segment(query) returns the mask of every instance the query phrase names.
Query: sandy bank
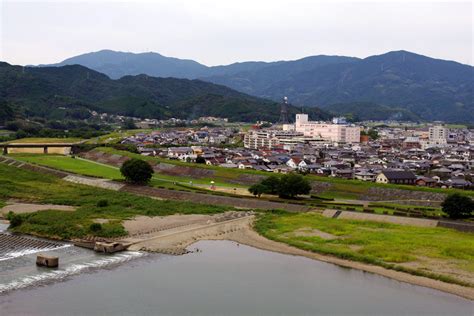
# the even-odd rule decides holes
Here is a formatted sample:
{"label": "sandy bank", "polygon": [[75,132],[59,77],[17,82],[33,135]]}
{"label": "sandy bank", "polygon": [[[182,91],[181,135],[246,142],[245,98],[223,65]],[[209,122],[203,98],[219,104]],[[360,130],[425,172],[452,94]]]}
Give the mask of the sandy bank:
{"label": "sandy bank", "polygon": [[469,299],[474,300],[474,289],[454,284],[447,283],[425,277],[415,276],[410,274],[387,269],[377,266],[336,258],[302,250],[283,243],[276,242],[263,237],[254,231],[251,227],[251,222],[249,226],[245,229],[228,234],[223,238],[214,238],[217,239],[228,239],[260,249],[292,255],[297,255],[338,265],[343,267],[352,268],[381,275],[387,277],[400,281],[412,284],[435,289],[453,294]]}
{"label": "sandy bank", "polygon": [[[175,254],[186,253],[185,249],[199,240],[230,240],[264,250],[282,253],[284,254],[301,256],[334,264],[344,267],[357,269],[391,278],[399,281],[443,291],[469,299],[474,300],[474,289],[454,284],[447,283],[425,277],[415,276],[407,273],[391,270],[381,267],[337,258],[306,251],[278,242],[270,240],[256,233],[252,228],[255,217],[249,214],[247,216],[234,218],[231,211],[227,216],[219,216],[194,215],[189,218],[189,222],[186,221],[187,215],[181,215],[152,219],[145,217],[141,217],[124,224],[135,233],[127,239],[133,243],[129,250],[144,250]],[[151,228],[156,225],[164,229],[155,231]]]}
{"label": "sandy bank", "polygon": [[71,211],[75,211],[76,207],[64,205],[44,204],[20,203],[13,202],[9,202],[6,206],[0,209],[0,216],[6,216],[10,211],[17,214],[30,213],[39,211],[50,210]]}

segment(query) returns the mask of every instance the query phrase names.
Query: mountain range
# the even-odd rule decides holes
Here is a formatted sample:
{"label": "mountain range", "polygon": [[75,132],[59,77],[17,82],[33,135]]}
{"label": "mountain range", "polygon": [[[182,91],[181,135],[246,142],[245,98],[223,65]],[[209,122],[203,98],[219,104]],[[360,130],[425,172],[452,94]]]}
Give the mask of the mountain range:
{"label": "mountain range", "polygon": [[[14,66],[0,61],[0,105],[5,110],[0,111],[0,121],[5,121],[12,118],[14,112],[23,113],[23,117],[38,117],[50,119],[80,119],[86,117],[91,110],[135,117],[165,119],[172,118],[193,119],[202,116],[226,117],[233,121],[241,121],[254,122],[258,120],[277,121],[280,114],[280,105],[276,102],[247,95],[224,86],[195,79],[159,78],[146,75],[126,76],[116,79],[111,79],[106,75],[80,65],[74,65],[55,67],[30,67]],[[327,119],[329,115],[317,108],[308,109],[313,119]],[[299,112],[299,108],[289,106],[288,111],[290,117]]]}
{"label": "mountain range", "polygon": [[263,62],[244,62],[221,66],[208,67],[195,61],[168,57],[155,53],[128,53],[103,50],[70,58],[60,63],[48,66],[59,66],[79,64],[103,73],[114,79],[129,75],[145,74],[156,77],[170,77],[192,79],[197,79],[222,85],[253,96],[279,101],[284,96],[288,96],[292,103],[299,106],[316,107],[338,114],[345,114],[362,119],[374,118],[371,112],[364,108],[362,104],[378,105],[377,119],[388,118],[432,120],[441,120],[449,122],[474,122],[474,67],[456,62],[436,59],[404,51],[395,51],[362,59],[353,57],[318,55],[291,61]]}

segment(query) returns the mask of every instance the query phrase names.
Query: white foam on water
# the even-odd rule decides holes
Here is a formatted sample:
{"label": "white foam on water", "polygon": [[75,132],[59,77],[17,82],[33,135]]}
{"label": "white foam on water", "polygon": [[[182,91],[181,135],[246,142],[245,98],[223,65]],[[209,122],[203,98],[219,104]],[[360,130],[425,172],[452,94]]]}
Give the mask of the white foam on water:
{"label": "white foam on water", "polygon": [[0,257],[0,262],[3,261],[8,260],[27,255],[42,252],[57,250],[59,249],[71,247],[73,245],[71,244],[66,244],[62,245],[58,245],[57,247],[44,248],[40,249],[36,248],[25,249],[18,251],[7,252]]}
{"label": "white foam on water", "polygon": [[105,258],[91,261],[86,263],[74,264],[67,266],[63,269],[59,269],[52,271],[23,277],[17,280],[4,284],[0,284],[0,295],[10,291],[24,288],[32,286],[45,284],[50,282],[59,281],[68,277],[89,271],[103,268],[135,259],[147,255],[146,253],[140,252],[131,252],[127,251],[122,253],[109,256]]}

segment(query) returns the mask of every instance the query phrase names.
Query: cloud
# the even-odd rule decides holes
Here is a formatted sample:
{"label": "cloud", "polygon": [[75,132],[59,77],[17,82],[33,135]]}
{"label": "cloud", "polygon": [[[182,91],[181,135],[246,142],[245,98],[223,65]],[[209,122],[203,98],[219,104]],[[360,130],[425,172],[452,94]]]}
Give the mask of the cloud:
{"label": "cloud", "polygon": [[135,52],[154,51],[170,56],[193,59],[209,65],[223,64],[248,60],[272,60],[295,59],[310,55],[329,54],[364,57],[389,51],[403,49],[430,56],[473,64],[472,3],[466,2],[399,1],[395,2],[357,1],[272,1],[213,1],[209,0],[193,1],[96,1],[92,2],[64,1],[15,1],[5,0],[0,7],[1,21],[0,59],[16,64],[54,63],[77,54],[104,49],[110,49]]}

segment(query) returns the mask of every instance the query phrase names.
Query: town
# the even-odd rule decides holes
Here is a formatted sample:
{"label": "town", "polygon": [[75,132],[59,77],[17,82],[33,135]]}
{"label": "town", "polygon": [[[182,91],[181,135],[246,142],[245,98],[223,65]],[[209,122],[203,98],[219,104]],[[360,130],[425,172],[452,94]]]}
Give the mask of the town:
{"label": "town", "polygon": [[[123,139],[120,143],[134,145],[142,155],[150,155],[165,158],[229,168],[251,169],[277,173],[299,172],[304,174],[309,173],[321,176],[376,182],[447,188],[472,189],[474,176],[474,130],[465,128],[449,128],[439,123],[419,125],[414,123],[396,124],[390,127],[382,123],[364,122],[349,125],[343,117],[334,118],[331,122],[310,122],[306,114],[297,114],[295,124],[282,124],[269,127],[267,122],[260,122],[252,126],[246,131],[235,126],[228,127],[170,128],[132,135]],[[208,120],[208,122],[217,122],[217,118]]]}
{"label": "town", "polygon": [[231,316],[376,315],[473,316],[474,295],[474,73],[472,1],[275,0],[271,1],[227,0],[86,1],[4,0],[0,6],[0,315],[227,315]]}

